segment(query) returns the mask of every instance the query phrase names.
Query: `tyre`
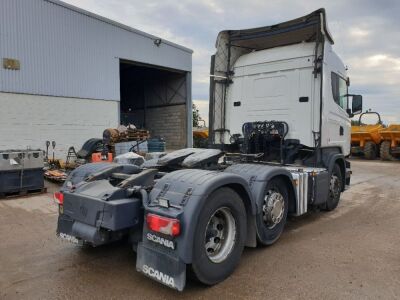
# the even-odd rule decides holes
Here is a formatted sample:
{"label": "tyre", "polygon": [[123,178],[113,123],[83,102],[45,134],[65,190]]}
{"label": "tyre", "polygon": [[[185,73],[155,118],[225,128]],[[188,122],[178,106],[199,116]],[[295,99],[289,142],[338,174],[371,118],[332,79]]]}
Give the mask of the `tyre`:
{"label": "tyre", "polygon": [[381,143],[380,150],[380,156],[382,160],[387,160],[391,161],[395,160],[391,153],[391,142],[389,141],[384,141]]}
{"label": "tyre", "polygon": [[340,168],[338,164],[335,164],[331,174],[329,191],[328,196],[327,203],[326,201],[325,205],[321,208],[326,211],[331,211],[335,209],[338,205],[340,198],[342,190],[342,180],[343,176]]}
{"label": "tyre", "polygon": [[377,155],[377,151],[376,146],[373,142],[369,141],[365,143],[364,150],[364,157],[367,159],[371,160],[376,159]]}
{"label": "tyre", "polygon": [[259,244],[268,246],[272,244],[278,240],[282,233],[286,222],[289,204],[289,195],[287,187],[285,183],[282,179],[276,178],[269,181],[266,187],[262,205],[262,211],[256,215],[257,233],[257,237]]}
{"label": "tyre", "polygon": [[193,256],[192,267],[193,275],[201,282],[207,285],[214,285],[224,280],[231,275],[238,264],[244,247],[247,229],[246,216],[246,211],[242,200],[238,194],[229,188],[221,188],[214,192],[210,195],[206,205],[202,209],[199,216],[199,221],[195,231],[195,237],[193,247]]}

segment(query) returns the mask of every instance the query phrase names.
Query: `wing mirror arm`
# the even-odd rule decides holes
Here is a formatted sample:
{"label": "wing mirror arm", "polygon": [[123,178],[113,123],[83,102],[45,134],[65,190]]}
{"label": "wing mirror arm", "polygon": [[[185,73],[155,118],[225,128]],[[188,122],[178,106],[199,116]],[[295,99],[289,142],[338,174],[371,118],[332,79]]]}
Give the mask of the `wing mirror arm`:
{"label": "wing mirror arm", "polygon": [[351,109],[349,107],[346,111],[349,116],[349,118],[353,118],[354,116],[354,114],[353,114]]}

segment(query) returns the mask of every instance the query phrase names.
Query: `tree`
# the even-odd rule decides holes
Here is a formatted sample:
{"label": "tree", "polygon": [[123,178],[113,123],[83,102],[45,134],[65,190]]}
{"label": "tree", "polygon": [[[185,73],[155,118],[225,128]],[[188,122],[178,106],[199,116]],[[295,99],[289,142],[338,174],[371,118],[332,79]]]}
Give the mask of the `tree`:
{"label": "tree", "polygon": [[193,123],[193,127],[199,127],[199,122],[201,118],[199,112],[199,111],[196,106],[195,104],[192,104]]}

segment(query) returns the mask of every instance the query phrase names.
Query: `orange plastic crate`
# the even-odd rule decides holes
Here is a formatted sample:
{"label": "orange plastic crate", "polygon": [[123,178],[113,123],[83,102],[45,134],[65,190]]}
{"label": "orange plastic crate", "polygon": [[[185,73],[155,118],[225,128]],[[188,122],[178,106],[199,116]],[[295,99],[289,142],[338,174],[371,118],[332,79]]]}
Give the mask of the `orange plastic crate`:
{"label": "orange plastic crate", "polygon": [[100,152],[96,152],[98,153],[93,153],[91,159],[92,157],[92,161],[93,163],[100,162],[111,162],[113,161],[113,157],[112,153],[108,153],[108,155],[106,159],[104,159],[104,158]]}

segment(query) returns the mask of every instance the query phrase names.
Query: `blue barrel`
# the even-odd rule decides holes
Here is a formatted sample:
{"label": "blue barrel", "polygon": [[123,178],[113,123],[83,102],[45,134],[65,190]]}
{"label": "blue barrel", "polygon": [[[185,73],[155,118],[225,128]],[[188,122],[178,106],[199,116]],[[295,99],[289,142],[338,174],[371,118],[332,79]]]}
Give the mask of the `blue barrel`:
{"label": "blue barrel", "polygon": [[165,142],[163,139],[159,138],[152,138],[154,139],[149,139],[147,140],[148,152],[165,152],[166,147],[165,146]]}

